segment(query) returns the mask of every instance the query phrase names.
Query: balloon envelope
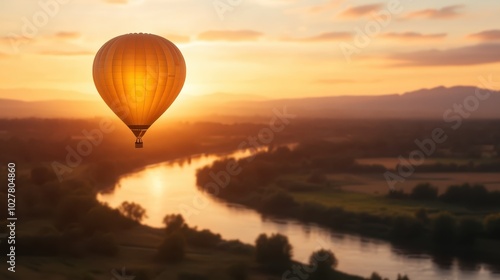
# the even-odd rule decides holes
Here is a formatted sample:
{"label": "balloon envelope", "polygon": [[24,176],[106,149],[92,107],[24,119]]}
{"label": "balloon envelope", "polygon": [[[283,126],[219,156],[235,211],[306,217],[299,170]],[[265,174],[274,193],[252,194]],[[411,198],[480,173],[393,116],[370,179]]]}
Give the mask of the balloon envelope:
{"label": "balloon envelope", "polygon": [[162,37],[156,35],[139,33],[123,35],[112,39],[102,46],[95,57],[93,67],[93,79],[99,93],[105,102],[126,125],[130,128],[137,138],[135,147],[142,147],[142,137],[150,126],[167,110],[174,101],[183,87],[186,75],[186,67],[184,59],[180,51],[173,43]]}

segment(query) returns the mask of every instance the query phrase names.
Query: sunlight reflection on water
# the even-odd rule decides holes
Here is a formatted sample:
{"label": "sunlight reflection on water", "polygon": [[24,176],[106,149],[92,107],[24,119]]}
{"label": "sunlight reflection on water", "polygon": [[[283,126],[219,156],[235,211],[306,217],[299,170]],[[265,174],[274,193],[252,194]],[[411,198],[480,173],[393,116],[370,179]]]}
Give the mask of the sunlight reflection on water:
{"label": "sunlight reflection on water", "polygon": [[162,227],[163,216],[172,213],[182,213],[180,205],[192,205],[194,195],[204,195],[210,204],[197,214],[185,219],[189,225],[219,233],[226,239],[236,239],[253,244],[259,233],[282,233],[288,237],[293,246],[294,258],[300,261],[307,262],[312,251],[324,247],[331,249],[339,260],[339,270],[349,273],[367,277],[375,270],[383,276],[394,280],[398,273],[406,274],[413,280],[434,280],[438,279],[461,280],[481,280],[500,279],[500,274],[492,274],[485,265],[460,264],[457,260],[437,259],[426,255],[406,253],[385,242],[350,235],[334,233],[330,230],[314,225],[305,225],[296,221],[264,217],[255,211],[239,205],[231,204],[209,198],[196,187],[196,170],[209,164],[222,157],[242,158],[250,155],[250,151],[241,151],[225,156],[201,155],[149,166],[142,170],[121,178],[114,193],[98,195],[98,200],[106,202],[112,207],[117,207],[124,201],[134,202],[143,206],[147,211],[148,218],[144,220],[145,224],[155,227]]}

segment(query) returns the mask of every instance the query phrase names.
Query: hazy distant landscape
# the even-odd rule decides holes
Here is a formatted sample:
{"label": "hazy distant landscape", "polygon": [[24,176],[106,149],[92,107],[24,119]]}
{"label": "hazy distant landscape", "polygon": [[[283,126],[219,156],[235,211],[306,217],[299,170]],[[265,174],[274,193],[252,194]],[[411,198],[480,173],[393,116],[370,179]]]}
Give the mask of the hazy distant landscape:
{"label": "hazy distant landscape", "polygon": [[[477,90],[484,95],[489,94],[488,99],[483,101],[476,98],[477,105],[472,101],[467,108],[479,107],[470,114],[470,119],[495,119],[500,118],[500,112],[496,104],[500,104],[500,92],[467,86],[458,86],[449,88],[443,87],[377,96],[370,95],[362,96],[344,96],[336,92],[338,96],[285,99],[277,99],[269,95],[265,98],[261,96],[225,94],[221,93],[201,96],[187,96],[174,105],[169,111],[170,118],[178,119],[187,118],[221,120],[225,117],[259,117],[272,115],[274,107],[281,109],[286,106],[288,112],[295,114],[301,118],[343,118],[366,119],[443,119],[444,113],[448,110],[454,110],[455,103],[465,107],[464,103],[469,102],[468,98],[475,98]],[[0,117],[19,118],[33,117],[50,118],[85,118],[111,115],[105,104],[90,95],[64,91],[48,95],[40,91],[34,91],[30,92],[31,97],[44,96],[42,101],[22,101],[16,96],[24,96],[25,89],[11,92],[4,90],[0,92]]]}

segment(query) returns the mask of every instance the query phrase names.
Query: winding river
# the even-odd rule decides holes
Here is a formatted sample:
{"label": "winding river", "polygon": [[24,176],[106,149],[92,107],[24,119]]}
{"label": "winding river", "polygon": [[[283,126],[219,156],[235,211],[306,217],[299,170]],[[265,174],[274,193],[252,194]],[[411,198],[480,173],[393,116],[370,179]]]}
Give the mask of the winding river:
{"label": "winding river", "polygon": [[182,213],[189,225],[221,234],[224,239],[236,239],[252,244],[260,233],[274,233],[278,232],[287,236],[293,246],[294,259],[306,263],[314,250],[321,248],[331,249],[339,260],[338,270],[352,274],[367,277],[375,270],[388,279],[395,279],[398,273],[407,274],[411,280],[479,280],[500,279],[500,271],[485,264],[463,263],[457,260],[439,260],[427,255],[415,255],[403,252],[386,242],[344,234],[340,234],[316,225],[307,225],[293,220],[264,218],[257,212],[251,209],[217,200],[199,191],[196,185],[196,170],[220,158],[229,156],[239,158],[250,155],[250,151],[240,151],[226,156],[204,155],[147,166],[142,170],[122,177],[113,193],[99,195],[98,200],[106,202],[112,207],[117,207],[124,201],[136,202],[146,209],[148,217],[142,223],[155,227],[163,227],[162,219],[166,214]]}

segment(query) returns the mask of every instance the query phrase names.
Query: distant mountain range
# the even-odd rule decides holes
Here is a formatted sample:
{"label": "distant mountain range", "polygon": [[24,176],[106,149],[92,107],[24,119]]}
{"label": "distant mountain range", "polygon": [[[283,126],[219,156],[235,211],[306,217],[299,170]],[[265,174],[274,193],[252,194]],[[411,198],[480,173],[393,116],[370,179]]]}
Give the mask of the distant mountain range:
{"label": "distant mountain range", "polygon": [[[445,112],[454,109],[454,104],[463,104],[469,102],[464,110],[472,109],[477,106],[471,113],[471,118],[500,118],[500,91],[492,91],[488,99],[481,101],[475,97],[476,91],[483,93],[489,92],[475,87],[461,86],[448,88],[442,87],[426,89],[400,94],[395,94],[376,96],[343,96],[288,99],[267,99],[257,96],[243,96],[221,93],[196,97],[186,96],[172,106],[168,115],[174,118],[194,117],[205,119],[228,116],[249,117],[267,116],[272,115],[273,107],[281,110],[286,105],[288,112],[304,118],[355,118],[442,119]],[[55,94],[58,100],[20,101],[19,94],[12,94],[7,100],[4,90],[0,90],[0,118],[15,118],[36,117],[51,118],[55,117],[64,118],[80,118],[110,115],[110,111],[103,102],[94,97],[90,98],[85,94],[76,95],[84,97],[81,101],[76,100],[59,100],[69,95],[62,93]]]}

